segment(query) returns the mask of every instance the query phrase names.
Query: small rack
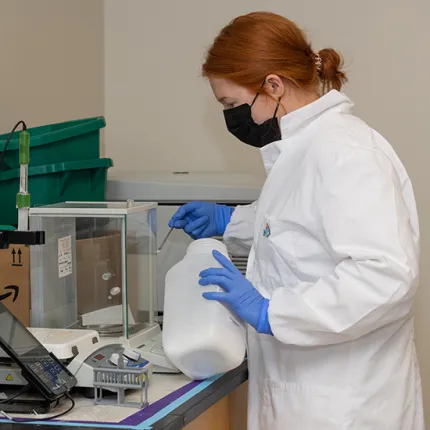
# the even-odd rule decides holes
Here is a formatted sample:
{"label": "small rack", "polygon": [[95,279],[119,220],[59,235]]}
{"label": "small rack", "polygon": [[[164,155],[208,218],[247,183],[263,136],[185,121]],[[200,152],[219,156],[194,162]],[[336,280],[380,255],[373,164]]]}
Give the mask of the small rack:
{"label": "small rack", "polygon": [[[114,390],[117,392],[116,404],[119,406],[144,408],[149,405],[148,398],[148,369],[137,368],[133,369],[123,368],[124,362],[120,358],[119,366],[117,369],[111,368],[94,368],[94,391],[95,404],[102,404],[113,403],[109,400],[103,398],[103,389]],[[125,402],[125,390],[140,390],[140,402]]]}

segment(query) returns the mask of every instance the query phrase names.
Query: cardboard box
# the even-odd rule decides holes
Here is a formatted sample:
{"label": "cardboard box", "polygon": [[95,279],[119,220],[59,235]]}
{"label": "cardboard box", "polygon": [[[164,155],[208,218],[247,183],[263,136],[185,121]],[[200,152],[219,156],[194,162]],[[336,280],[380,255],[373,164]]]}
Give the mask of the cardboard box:
{"label": "cardboard box", "polygon": [[[112,235],[89,239],[77,240],[76,245],[77,296],[79,313],[84,314],[102,308],[122,303],[121,241],[120,233]],[[0,250],[0,299],[15,316],[26,326],[30,326],[31,295],[30,288],[30,251],[28,247],[17,245],[11,245],[8,250]],[[137,309],[137,291],[130,289],[129,294],[129,304],[133,314],[136,315]],[[118,286],[121,291],[117,296],[111,296],[111,289]]]}
{"label": "cardboard box", "polygon": [[28,247],[17,245],[11,245],[8,249],[0,250],[0,300],[27,328],[30,324],[30,270],[29,257],[30,253]]}
{"label": "cardboard box", "polygon": [[[76,242],[76,252],[77,290],[78,310],[80,314],[84,314],[113,305],[117,305],[122,303],[122,293],[121,248],[121,237],[119,233],[107,236],[78,240]],[[111,296],[110,291],[116,287],[120,288],[121,293],[116,296]]]}

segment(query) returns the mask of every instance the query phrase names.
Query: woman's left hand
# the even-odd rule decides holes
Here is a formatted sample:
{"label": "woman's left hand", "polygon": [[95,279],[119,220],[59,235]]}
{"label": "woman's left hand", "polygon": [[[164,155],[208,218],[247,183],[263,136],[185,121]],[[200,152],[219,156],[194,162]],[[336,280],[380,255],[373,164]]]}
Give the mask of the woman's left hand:
{"label": "woman's left hand", "polygon": [[226,305],[238,316],[245,321],[260,333],[265,334],[272,334],[268,318],[268,314],[269,300],[264,298],[255,288],[250,281],[245,278],[240,272],[224,255],[217,251],[213,251],[213,257],[224,267],[206,269],[200,273],[200,279],[199,284],[203,286],[212,285],[217,285],[222,288],[225,292],[207,292],[202,294],[206,299],[218,301]]}

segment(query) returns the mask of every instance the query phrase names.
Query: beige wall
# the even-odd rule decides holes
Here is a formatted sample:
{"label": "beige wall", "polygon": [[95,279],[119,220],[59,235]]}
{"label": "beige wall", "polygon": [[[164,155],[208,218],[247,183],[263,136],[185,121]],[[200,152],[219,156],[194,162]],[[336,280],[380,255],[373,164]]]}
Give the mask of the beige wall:
{"label": "beige wall", "polygon": [[0,0],[0,132],[8,132],[18,120],[23,119],[31,126],[104,114],[103,61],[103,0]]}
{"label": "beige wall", "polygon": [[262,173],[259,153],[244,147],[226,133],[221,110],[215,103],[205,81],[199,78],[201,63],[205,49],[219,28],[232,16],[230,3],[246,4],[247,1],[223,2],[194,1],[151,1],[129,0],[125,2],[106,0],[105,6],[105,112],[109,127],[106,132],[107,150],[114,159],[117,170],[140,169],[158,171],[258,171]]}
{"label": "beige wall", "polygon": [[[108,124],[107,149],[115,160],[118,169],[214,171],[238,171],[262,173],[258,152],[238,143],[226,132],[220,107],[214,101],[207,85],[198,75],[205,50],[219,29],[235,16],[249,11],[265,9],[283,14],[297,21],[309,31],[316,48],[332,46],[344,52],[351,82],[345,90],[356,103],[356,112],[389,139],[403,160],[414,182],[420,212],[422,235],[422,267],[421,288],[417,302],[417,339],[426,396],[426,403],[430,403],[430,313],[428,309],[430,304],[430,202],[428,191],[430,180],[430,88],[428,84],[430,65],[428,50],[430,39],[430,2],[426,0],[380,0],[344,1],[336,0],[287,2],[283,0],[221,0],[215,1],[187,0],[170,2],[129,0],[125,2],[105,0],[105,105]],[[426,418],[430,423],[430,407]]]}

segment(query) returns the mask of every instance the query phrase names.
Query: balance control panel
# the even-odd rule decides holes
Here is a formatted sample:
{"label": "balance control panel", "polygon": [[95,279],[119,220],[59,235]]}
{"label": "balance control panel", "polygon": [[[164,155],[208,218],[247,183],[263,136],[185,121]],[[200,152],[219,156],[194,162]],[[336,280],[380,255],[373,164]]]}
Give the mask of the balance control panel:
{"label": "balance control panel", "polygon": [[164,352],[162,344],[162,333],[153,338],[147,341],[143,344],[138,347],[138,352],[140,352],[143,357],[149,360],[153,364],[153,373],[180,373],[180,371],[169,361]]}
{"label": "balance control panel", "polygon": [[102,347],[94,352],[83,362],[93,368],[118,368],[121,356],[123,358],[124,368],[142,368],[149,367],[150,365],[149,361],[142,358],[140,353],[134,350],[125,348],[119,344],[110,344]]}

